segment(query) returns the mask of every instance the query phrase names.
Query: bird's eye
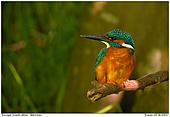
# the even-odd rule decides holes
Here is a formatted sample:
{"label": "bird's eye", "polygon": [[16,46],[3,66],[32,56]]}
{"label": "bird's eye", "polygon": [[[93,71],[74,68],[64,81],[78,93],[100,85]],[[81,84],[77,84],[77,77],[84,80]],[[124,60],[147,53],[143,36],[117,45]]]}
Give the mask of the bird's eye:
{"label": "bird's eye", "polygon": [[115,40],[118,38],[114,36],[113,35],[112,39]]}
{"label": "bird's eye", "polygon": [[109,39],[111,41],[116,40],[118,38],[115,36],[111,37],[107,35],[105,35],[102,37]]}
{"label": "bird's eye", "polygon": [[114,40],[118,39],[114,36],[115,37],[108,37],[109,40]]}

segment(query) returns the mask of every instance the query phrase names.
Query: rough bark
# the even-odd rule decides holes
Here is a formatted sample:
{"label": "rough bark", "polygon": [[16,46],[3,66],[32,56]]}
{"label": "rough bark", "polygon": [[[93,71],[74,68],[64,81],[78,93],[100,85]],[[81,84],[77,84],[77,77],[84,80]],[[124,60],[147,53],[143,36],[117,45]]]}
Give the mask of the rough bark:
{"label": "rough bark", "polygon": [[135,80],[129,80],[126,82],[125,82],[123,86],[121,85],[105,84],[100,84],[100,83],[96,81],[92,81],[91,84],[95,87],[91,89],[87,92],[87,97],[90,101],[94,102],[108,95],[113,94],[117,94],[121,91],[135,91],[141,89],[143,89],[148,86],[161,83],[162,82],[167,81],[169,80],[168,73],[170,72],[166,71],[159,71],[157,72],[148,74],[141,77]]}

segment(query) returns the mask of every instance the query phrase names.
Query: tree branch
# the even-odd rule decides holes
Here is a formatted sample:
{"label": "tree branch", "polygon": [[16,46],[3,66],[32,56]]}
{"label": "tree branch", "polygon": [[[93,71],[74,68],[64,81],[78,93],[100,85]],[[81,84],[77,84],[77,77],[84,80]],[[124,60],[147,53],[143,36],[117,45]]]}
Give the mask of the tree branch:
{"label": "tree branch", "polygon": [[117,94],[121,91],[135,91],[141,89],[143,89],[148,86],[160,83],[166,81],[170,80],[169,79],[168,74],[170,72],[166,71],[159,71],[157,72],[145,75],[135,80],[129,80],[123,83],[123,87],[122,85],[104,84],[100,84],[100,83],[96,81],[92,81],[91,84],[95,87],[91,89],[87,92],[87,98],[91,101],[93,102],[98,100],[108,95],[113,94]]}

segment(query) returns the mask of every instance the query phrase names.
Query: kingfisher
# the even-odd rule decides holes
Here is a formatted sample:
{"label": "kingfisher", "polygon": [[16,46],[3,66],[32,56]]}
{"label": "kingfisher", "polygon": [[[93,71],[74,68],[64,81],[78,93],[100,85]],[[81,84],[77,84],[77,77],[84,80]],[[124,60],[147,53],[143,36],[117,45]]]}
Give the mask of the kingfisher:
{"label": "kingfisher", "polygon": [[98,55],[96,60],[95,75],[95,80],[102,84],[109,83],[109,84],[118,85],[124,86],[124,83],[128,81],[134,69],[135,63],[135,55],[134,57],[135,51],[135,44],[133,39],[131,35],[130,34],[119,29],[113,29],[113,30],[102,35],[80,35],[80,37],[82,37],[99,41],[105,44],[106,46],[103,48],[101,50]]}

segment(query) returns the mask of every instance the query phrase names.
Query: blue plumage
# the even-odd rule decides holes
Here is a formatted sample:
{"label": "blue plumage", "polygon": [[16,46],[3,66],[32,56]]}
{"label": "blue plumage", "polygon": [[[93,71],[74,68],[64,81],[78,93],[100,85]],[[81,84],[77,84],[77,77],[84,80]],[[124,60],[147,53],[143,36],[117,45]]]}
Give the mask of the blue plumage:
{"label": "blue plumage", "polygon": [[133,39],[131,35],[130,34],[119,29],[113,29],[113,30],[109,32],[104,35],[81,35],[79,36],[84,37],[86,38],[100,41],[105,44],[106,44],[106,47],[104,48],[100,51],[96,60],[96,66],[98,65],[106,54],[108,48],[112,47],[119,48],[129,48],[130,51],[133,55],[135,51],[135,44]]}
{"label": "blue plumage", "polygon": [[96,66],[100,63],[102,59],[106,54],[107,49],[105,48],[101,49],[101,50],[98,55],[96,61]]}
{"label": "blue plumage", "polygon": [[126,44],[130,44],[129,45],[133,46],[134,50],[135,48],[135,44],[133,39],[131,35],[130,34],[119,29],[113,29],[113,30],[105,34],[110,37],[114,37],[119,40],[124,40]]}
{"label": "blue plumage", "polygon": [[[130,45],[134,47],[132,48],[135,48],[135,44],[131,35],[130,34],[119,29],[113,29],[113,30],[105,34],[107,35],[107,36],[116,38],[118,40],[124,40],[125,43]],[[96,61],[96,66],[100,63],[102,59],[106,54],[107,48],[103,48],[103,50],[102,48],[98,55]],[[110,46],[113,46],[117,48],[122,48],[122,46],[115,42],[108,42]],[[134,53],[134,50],[132,50],[132,53]]]}

